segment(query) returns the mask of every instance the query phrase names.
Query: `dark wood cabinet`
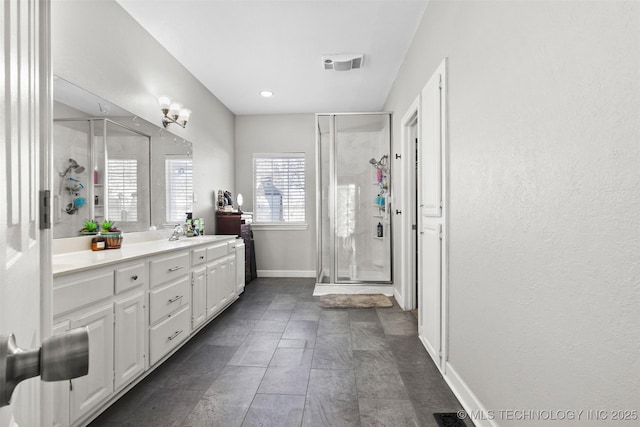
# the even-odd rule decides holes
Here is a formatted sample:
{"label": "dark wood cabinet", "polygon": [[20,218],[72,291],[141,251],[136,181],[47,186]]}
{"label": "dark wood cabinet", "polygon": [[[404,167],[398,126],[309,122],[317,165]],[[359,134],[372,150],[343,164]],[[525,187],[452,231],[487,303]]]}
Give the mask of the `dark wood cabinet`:
{"label": "dark wood cabinet", "polygon": [[245,244],[245,283],[251,282],[257,275],[255,260],[255,255],[252,232],[251,233],[250,224],[246,224],[239,213],[216,212],[216,234],[221,235],[236,235],[242,238]]}

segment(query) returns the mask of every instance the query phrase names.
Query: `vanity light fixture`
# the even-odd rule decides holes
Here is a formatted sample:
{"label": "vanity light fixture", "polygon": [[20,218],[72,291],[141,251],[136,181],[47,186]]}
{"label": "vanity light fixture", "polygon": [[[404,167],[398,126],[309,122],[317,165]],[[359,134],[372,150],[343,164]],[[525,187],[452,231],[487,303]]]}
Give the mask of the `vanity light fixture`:
{"label": "vanity light fixture", "polygon": [[172,102],[170,98],[166,96],[160,96],[158,100],[163,115],[162,122],[165,129],[169,124],[174,123],[185,129],[186,124],[189,119],[191,112],[188,108],[184,108],[182,104],[176,102]]}
{"label": "vanity light fixture", "polygon": [[274,94],[274,92],[269,90],[263,90],[258,93],[263,97],[268,98],[273,96]]}

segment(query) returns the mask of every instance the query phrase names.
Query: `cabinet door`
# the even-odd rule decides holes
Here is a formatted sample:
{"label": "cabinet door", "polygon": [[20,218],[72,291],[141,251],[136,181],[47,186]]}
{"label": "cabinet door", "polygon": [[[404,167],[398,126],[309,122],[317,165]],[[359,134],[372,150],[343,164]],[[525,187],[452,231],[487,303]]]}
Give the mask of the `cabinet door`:
{"label": "cabinet door", "polygon": [[221,302],[224,297],[222,282],[220,282],[220,261],[215,261],[207,265],[206,284],[207,317],[214,315],[221,309]]}
{"label": "cabinet door", "polygon": [[[53,390],[52,397],[53,395],[53,427],[66,427],[70,425],[69,412],[69,397],[70,389],[68,381],[57,381],[49,383]],[[69,330],[69,321],[65,321],[54,326],[52,330],[52,335],[59,335]]]}
{"label": "cabinet door", "polygon": [[115,388],[116,390],[128,384],[135,378],[145,370],[145,315],[144,292],[140,291],[131,295],[115,301],[115,342],[114,346],[115,366]]}
{"label": "cabinet door", "polygon": [[89,335],[89,371],[87,376],[82,377],[71,380],[71,386],[72,390],[70,396],[71,424],[90,412],[101,403],[110,397],[113,391],[113,358],[114,326],[113,303],[109,304],[87,313],[71,318],[71,328],[86,327]]}
{"label": "cabinet door", "polygon": [[228,282],[228,258],[225,257],[220,260],[218,268],[218,286],[221,297],[220,302],[220,306],[224,307],[229,301]]}
{"label": "cabinet door", "polygon": [[192,330],[194,330],[205,321],[207,314],[206,304],[207,302],[206,295],[207,285],[206,281],[207,277],[207,270],[205,266],[192,271],[191,285],[192,285],[191,303],[192,313]]}
{"label": "cabinet door", "polygon": [[236,292],[238,295],[244,291],[245,281],[245,244],[241,244],[236,246],[236,275],[235,279],[236,285]]}
{"label": "cabinet door", "polygon": [[233,300],[237,296],[236,287],[236,260],[235,253],[234,253],[228,257],[227,265],[228,263],[227,272],[227,293],[229,300]]}

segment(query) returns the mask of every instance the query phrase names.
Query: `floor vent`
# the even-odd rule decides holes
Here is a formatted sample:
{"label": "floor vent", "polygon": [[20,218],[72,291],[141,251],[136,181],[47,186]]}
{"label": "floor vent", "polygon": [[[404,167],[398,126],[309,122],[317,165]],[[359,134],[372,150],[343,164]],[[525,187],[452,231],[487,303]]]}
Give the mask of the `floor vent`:
{"label": "floor vent", "polygon": [[[462,411],[458,413],[433,413],[434,417],[439,427],[467,427],[466,423],[460,418],[458,414],[463,412]],[[466,412],[465,415],[466,418]]]}

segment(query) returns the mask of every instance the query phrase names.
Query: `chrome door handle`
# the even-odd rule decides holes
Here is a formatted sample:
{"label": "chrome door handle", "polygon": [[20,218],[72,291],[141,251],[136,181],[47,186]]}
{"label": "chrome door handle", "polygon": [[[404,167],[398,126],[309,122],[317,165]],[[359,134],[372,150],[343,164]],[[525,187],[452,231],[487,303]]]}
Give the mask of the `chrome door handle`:
{"label": "chrome door handle", "polygon": [[183,268],[183,266],[177,266],[175,267],[169,268],[170,273],[171,272],[179,270]]}
{"label": "chrome door handle", "polygon": [[168,300],[169,303],[171,303],[175,302],[179,300],[184,297],[182,295],[178,295],[180,296],[177,296]]}
{"label": "chrome door handle", "polygon": [[50,337],[44,340],[40,348],[25,350],[17,347],[14,334],[0,336],[0,407],[9,405],[13,391],[21,381],[40,375],[42,381],[60,381],[80,377],[88,374],[89,356],[89,338],[87,329],[84,327],[71,330],[63,334]]}

